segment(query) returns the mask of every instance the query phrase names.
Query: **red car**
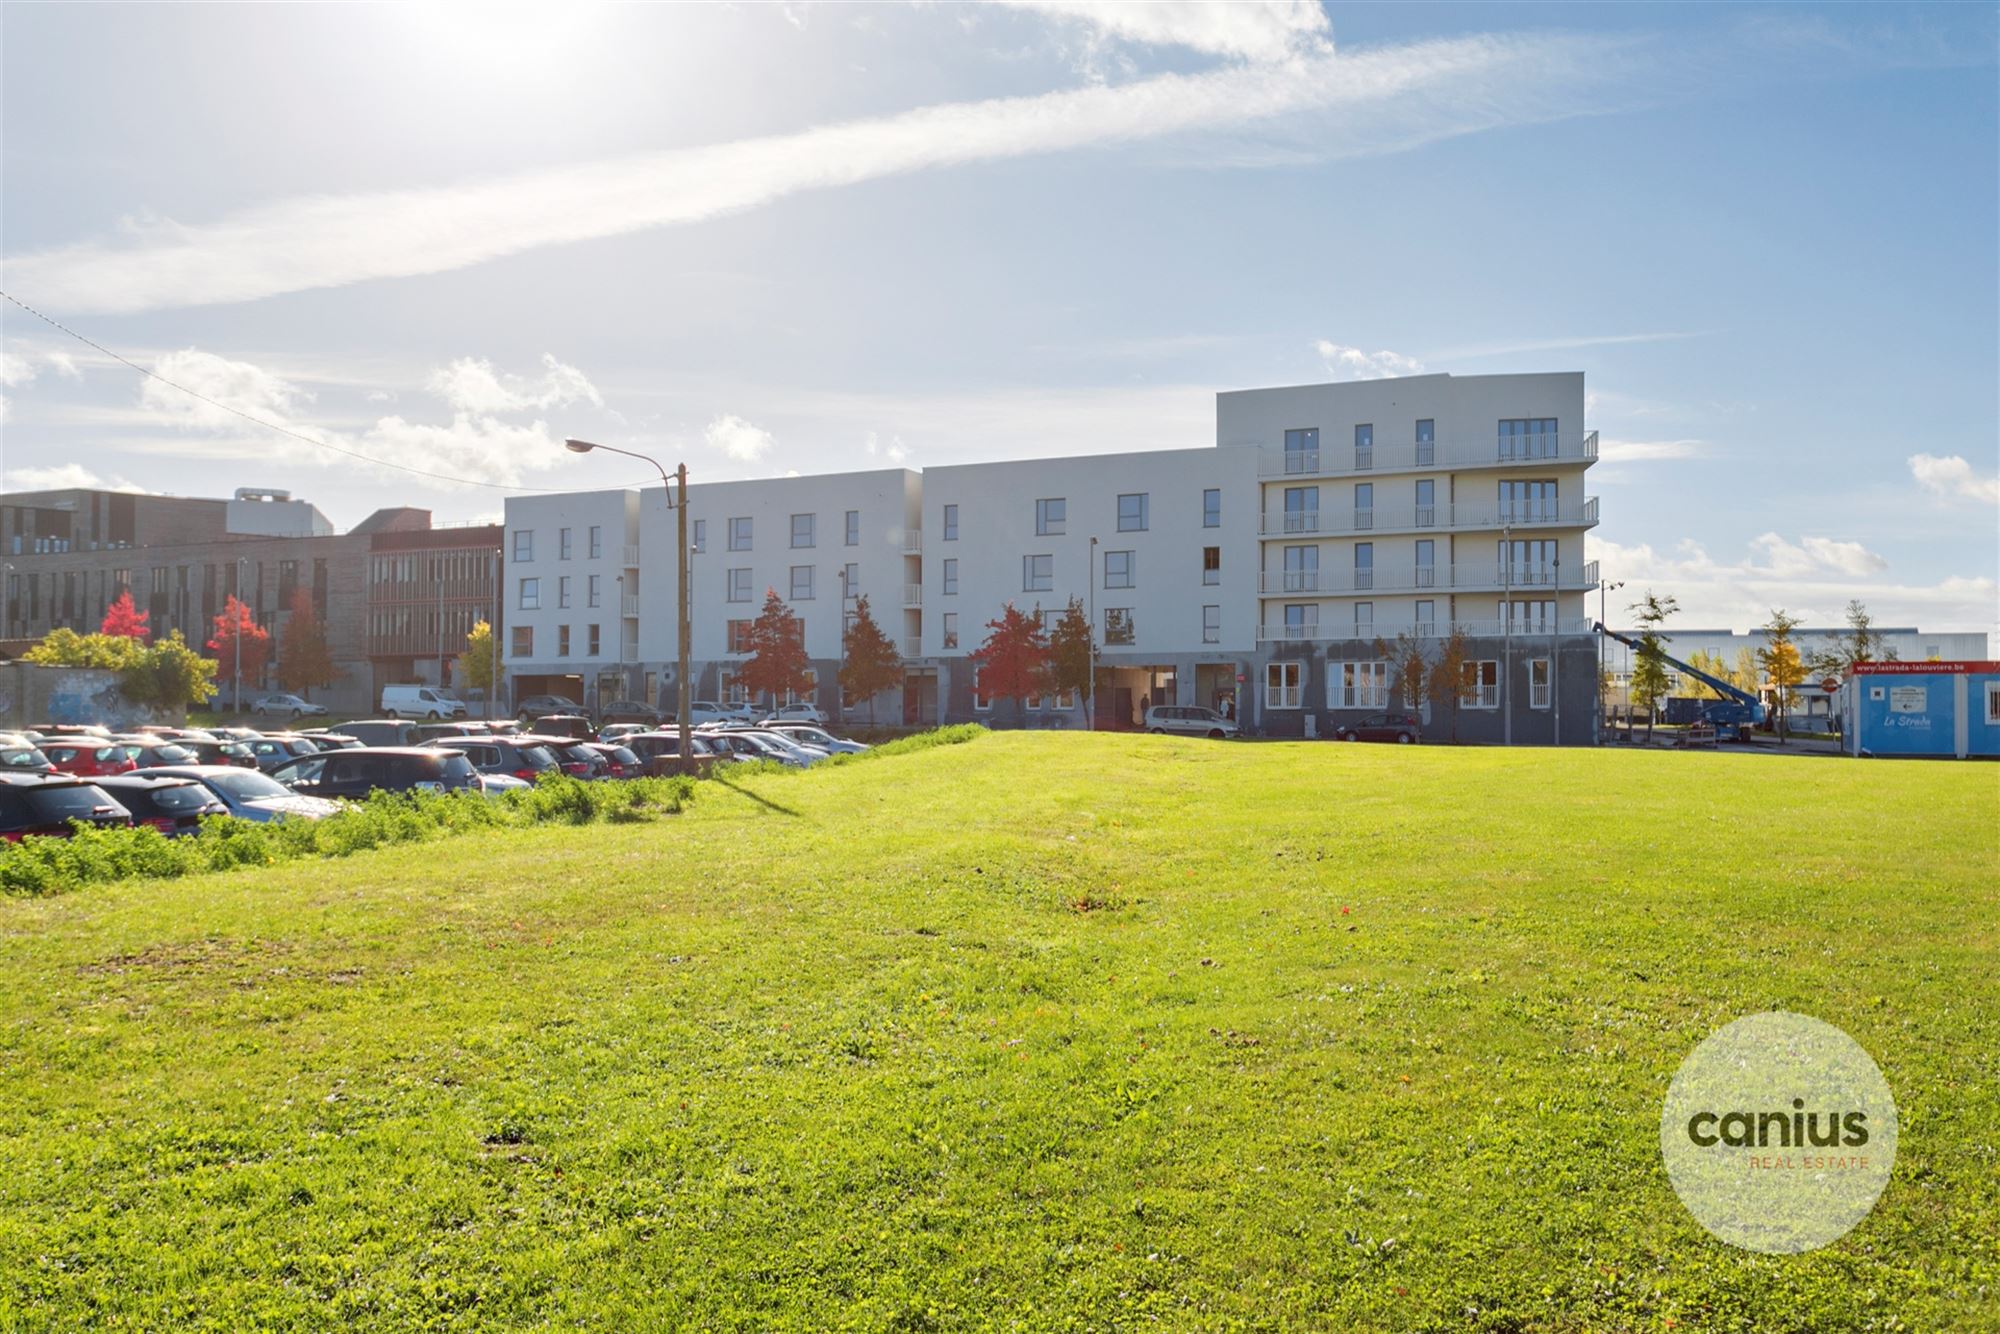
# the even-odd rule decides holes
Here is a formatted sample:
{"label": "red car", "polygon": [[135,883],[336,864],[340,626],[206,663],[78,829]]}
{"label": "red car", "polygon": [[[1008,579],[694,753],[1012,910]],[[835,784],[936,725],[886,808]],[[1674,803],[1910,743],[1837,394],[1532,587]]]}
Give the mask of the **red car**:
{"label": "red car", "polygon": [[129,772],[139,767],[125,747],[91,738],[60,738],[46,741],[42,748],[43,753],[57,771],[81,777],[109,776]]}

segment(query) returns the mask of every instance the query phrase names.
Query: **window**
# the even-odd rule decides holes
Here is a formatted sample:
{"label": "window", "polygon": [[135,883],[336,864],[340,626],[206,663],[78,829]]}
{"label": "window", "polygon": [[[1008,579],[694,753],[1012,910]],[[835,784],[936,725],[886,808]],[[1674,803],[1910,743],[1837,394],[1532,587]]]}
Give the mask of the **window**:
{"label": "window", "polygon": [[975,712],[988,712],[991,707],[991,700],[981,693],[981,679],[983,675],[983,668],[975,664],[972,675],[972,707]]}
{"label": "window", "polygon": [[517,658],[532,657],[534,650],[533,626],[511,626],[511,636],[510,655]]}
{"label": "window", "polygon": [[1285,638],[1292,640],[1307,640],[1317,637],[1318,608],[1316,604],[1286,604],[1284,608],[1284,618]]}
{"label": "window", "polygon": [[588,558],[594,560],[601,559],[603,554],[602,541],[602,527],[594,525],[587,529]]}
{"label": "window", "polygon": [[723,677],[723,702],[733,707],[742,705],[750,702],[748,688],[734,673],[725,673]]}
{"label": "window", "polygon": [[1986,721],[1988,725],[2000,725],[2000,682],[1988,682],[1985,686],[1986,710]]}
{"label": "window", "polygon": [[1503,460],[1546,458],[1555,456],[1558,451],[1558,420],[1552,419],[1503,419],[1498,422],[1498,442],[1499,458]]}
{"label": "window", "polygon": [[1557,518],[1557,481],[1548,479],[1530,480],[1503,480],[1499,484],[1500,518],[1505,522],[1546,522]]}
{"label": "window", "polygon": [[954,612],[947,612],[942,614],[942,647],[946,649],[954,649],[958,647],[958,614]]}
{"label": "window", "polygon": [[570,605],[571,585],[571,577],[562,575],[558,578],[557,599],[557,607],[566,608]]}
{"label": "window", "polygon": [[1354,603],[1354,630],[1356,637],[1365,638],[1373,634],[1373,603],[1368,601]]}
{"label": "window", "polygon": [[728,520],[728,551],[748,551],[752,549],[753,541],[753,520],[748,517],[733,517]]}
{"label": "window", "polygon": [[1107,608],[1105,612],[1104,642],[1107,646],[1134,644],[1135,636],[1133,610],[1129,608]]}
{"label": "window", "polygon": [[599,624],[589,624],[586,628],[587,656],[594,658],[600,655],[601,649],[600,628]]}
{"label": "window", "polygon": [[732,568],[727,571],[727,601],[733,603],[746,603],[752,600],[751,578],[752,572],[749,568]]}
{"label": "window", "polygon": [[1355,467],[1359,469],[1369,469],[1373,467],[1373,449],[1374,445],[1372,424],[1357,424],[1354,429]]}
{"label": "window", "polygon": [[1104,587],[1108,589],[1116,588],[1127,589],[1134,587],[1134,553],[1130,551],[1107,551],[1104,556]]}
{"label": "window", "polygon": [[1286,488],[1284,495],[1284,532],[1289,534],[1318,532],[1319,489],[1315,487]]}
{"label": "window", "polygon": [[1202,584],[1209,586],[1220,585],[1220,548],[1216,546],[1203,547],[1202,564]]}
{"label": "window", "polygon": [[734,654],[742,654],[751,652],[750,640],[752,620],[736,619],[727,622],[727,652]]}
{"label": "window", "polygon": [[1466,687],[1461,694],[1461,701],[1466,707],[1480,709],[1496,709],[1499,704],[1499,663],[1494,660],[1483,660],[1468,663]]}
{"label": "window", "polygon": [[1120,494],[1117,499],[1117,530],[1122,532],[1131,531],[1147,531],[1149,500],[1148,493]]}
{"label": "window", "polygon": [[1353,587],[1357,590],[1373,589],[1373,544],[1369,542],[1355,543],[1354,559]]}
{"label": "window", "polygon": [[1221,523],[1221,489],[1211,488],[1203,491],[1203,528],[1218,528]]}
{"label": "window", "polygon": [[942,540],[949,541],[958,541],[959,517],[959,506],[955,504],[945,504],[943,508]]}
{"label": "window", "polygon": [[1329,663],[1328,707],[1342,709],[1383,709],[1388,706],[1389,686],[1388,662],[1383,661]]}
{"label": "window", "polygon": [[1202,642],[1206,644],[1218,644],[1221,639],[1221,610],[1219,605],[1204,605],[1202,609]]}
{"label": "window", "polygon": [[958,591],[958,569],[959,561],[955,558],[945,558],[942,562],[942,592],[947,595],[955,595]]}
{"label": "window", "polygon": [[520,578],[518,586],[518,608],[525,610],[538,609],[540,605],[539,578]]}
{"label": "window", "polygon": [[1374,497],[1372,483],[1358,483],[1354,489],[1354,526],[1356,530],[1372,529],[1373,524]]}
{"label": "window", "polygon": [[1420,419],[1415,424],[1416,460],[1417,466],[1433,466],[1435,462],[1435,423],[1433,419]]}
{"label": "window", "polygon": [[848,546],[858,546],[860,541],[860,510],[846,510],[844,516],[844,544]]}
{"label": "window", "polygon": [[1528,662],[1530,694],[1529,707],[1536,710],[1545,710],[1550,707],[1551,687],[1550,659],[1533,659]]}
{"label": "window", "polygon": [[851,562],[844,565],[841,572],[841,593],[844,600],[850,600],[860,597],[860,580],[858,563]]}
{"label": "window", "polygon": [[1415,557],[1414,586],[1426,588],[1435,586],[1435,541],[1431,539],[1420,539],[1415,544]]}
{"label": "window", "polygon": [[793,514],[790,519],[790,544],[793,549],[809,549],[815,547],[815,528],[816,516],[812,514]]}
{"label": "window", "polygon": [[1297,710],[1302,705],[1302,665],[1295,662],[1266,664],[1265,704],[1266,710]]}
{"label": "window", "polygon": [[1318,470],[1319,433],[1317,428],[1287,429],[1284,434],[1284,456],[1285,472],[1293,474],[1314,472]]}
{"label": "window", "polygon": [[1415,617],[1414,634],[1418,637],[1431,637],[1436,633],[1435,610],[1435,602],[1431,600],[1420,600],[1415,603]]}
{"label": "window", "polygon": [[561,624],[557,629],[557,643],[556,656],[561,657],[568,657],[570,653],[570,626]]}
{"label": "window", "polygon": [[1036,500],[1036,535],[1061,535],[1065,533],[1066,519],[1066,498]]}
{"label": "window", "polygon": [[695,553],[704,553],[706,549],[706,520],[698,519],[692,521],[691,544]]}
{"label": "window", "polygon": [[1053,556],[1048,554],[1024,556],[1023,577],[1023,591],[1051,591],[1053,586]]}
{"label": "window", "polygon": [[1505,585],[1549,586],[1554,584],[1559,545],[1554,539],[1502,541],[1498,544],[1501,582]]}
{"label": "window", "polygon": [[791,566],[790,571],[790,600],[795,601],[812,600],[814,596],[814,578],[815,566]]}
{"label": "window", "polygon": [[1435,492],[1435,481],[1430,479],[1416,481],[1415,489],[1416,504],[1414,518],[1416,526],[1433,526],[1436,521]]}
{"label": "window", "polygon": [[[514,544],[513,559],[518,562],[533,561],[533,530],[522,529],[514,531]],[[121,579],[121,583],[129,581]]]}
{"label": "window", "polygon": [[586,599],[586,606],[594,608],[601,604],[601,584],[602,576],[595,574],[587,576]]}
{"label": "window", "polygon": [[559,560],[571,560],[573,553],[573,533],[571,528],[564,527],[559,529]]}
{"label": "window", "polygon": [[1318,591],[1318,577],[1320,549],[1316,546],[1289,546],[1284,548],[1283,557],[1284,561],[1282,591],[1288,593],[1308,593]]}

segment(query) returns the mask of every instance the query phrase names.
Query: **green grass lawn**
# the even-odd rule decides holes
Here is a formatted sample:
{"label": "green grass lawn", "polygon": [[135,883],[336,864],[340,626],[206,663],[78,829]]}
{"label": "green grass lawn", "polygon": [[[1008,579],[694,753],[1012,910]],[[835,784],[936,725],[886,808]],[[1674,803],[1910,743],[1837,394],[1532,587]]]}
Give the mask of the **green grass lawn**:
{"label": "green grass lawn", "polygon": [[[1938,1329],[2000,1326],[2000,767],[1684,754],[1182,742],[1165,738],[1011,733],[904,755],[702,788],[687,812],[641,824],[503,831],[261,872],[123,884],[0,907],[0,1327],[972,1329]],[[1780,1007],[1835,1021],[1873,1053],[1901,1104],[1902,1141],[1893,1179],[1872,1217],[1828,1250],[1763,1258],[1713,1242],[1676,1202],[1658,1155],[1664,1089],[1689,1049],[1731,1018]]]}

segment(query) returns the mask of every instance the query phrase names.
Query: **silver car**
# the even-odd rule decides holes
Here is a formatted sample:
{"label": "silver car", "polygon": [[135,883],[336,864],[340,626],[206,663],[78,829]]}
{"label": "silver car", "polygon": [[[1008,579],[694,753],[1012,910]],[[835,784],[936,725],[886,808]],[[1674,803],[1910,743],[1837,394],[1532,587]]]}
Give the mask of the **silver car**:
{"label": "silver car", "polygon": [[1238,724],[1215,710],[1199,706],[1152,706],[1145,713],[1145,727],[1148,732],[1158,734],[1170,733],[1202,736],[1215,739],[1232,738],[1240,735]]}
{"label": "silver car", "polygon": [[293,792],[264,773],[247,767],[208,765],[175,765],[136,770],[130,777],[176,777],[197,780],[226,806],[230,815],[260,823],[288,818],[321,819],[344,808],[340,802]]}

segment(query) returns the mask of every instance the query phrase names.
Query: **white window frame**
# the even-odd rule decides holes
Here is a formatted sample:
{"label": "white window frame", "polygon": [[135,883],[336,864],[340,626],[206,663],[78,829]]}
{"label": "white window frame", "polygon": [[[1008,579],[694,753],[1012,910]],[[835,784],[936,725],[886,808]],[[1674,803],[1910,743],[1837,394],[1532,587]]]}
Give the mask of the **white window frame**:
{"label": "white window frame", "polygon": [[517,597],[517,607],[521,610],[540,610],[540,579],[536,577],[522,577],[518,580]]}
{"label": "white window frame", "polygon": [[991,712],[992,700],[980,693],[981,679],[983,672],[983,666],[975,664],[972,670],[971,688],[972,706],[973,711],[979,713]]}
{"label": "white window frame", "polygon": [[1266,663],[1265,697],[1264,704],[1266,711],[1296,711],[1303,707],[1304,672],[1302,663],[1295,661]]}
{"label": "white window frame", "polygon": [[1468,709],[1495,710],[1499,708],[1500,685],[1499,676],[1500,665],[1498,660],[1476,660],[1468,664],[1472,671],[1472,680],[1468,689],[1461,697],[1461,706]]}
{"label": "white window frame", "polygon": [[1328,709],[1375,711],[1386,710],[1389,706],[1390,690],[1388,661],[1382,660],[1330,661],[1326,688]]}
{"label": "white window frame", "polygon": [[[1135,608],[1105,608],[1104,643],[1106,647],[1115,646],[1128,647],[1136,644],[1136,631]],[[1122,618],[1121,638],[1113,638],[1113,625]]]}
{"label": "white window frame", "polygon": [[[1550,709],[1552,681],[1550,670],[1550,660],[1545,658],[1535,658],[1528,661],[1529,699],[1529,709],[1544,711]],[[1538,673],[1541,679],[1537,682]]]}
{"label": "white window frame", "polygon": [[1219,644],[1221,640],[1221,608],[1219,604],[1210,604],[1202,606],[1202,643],[1207,644]]}

